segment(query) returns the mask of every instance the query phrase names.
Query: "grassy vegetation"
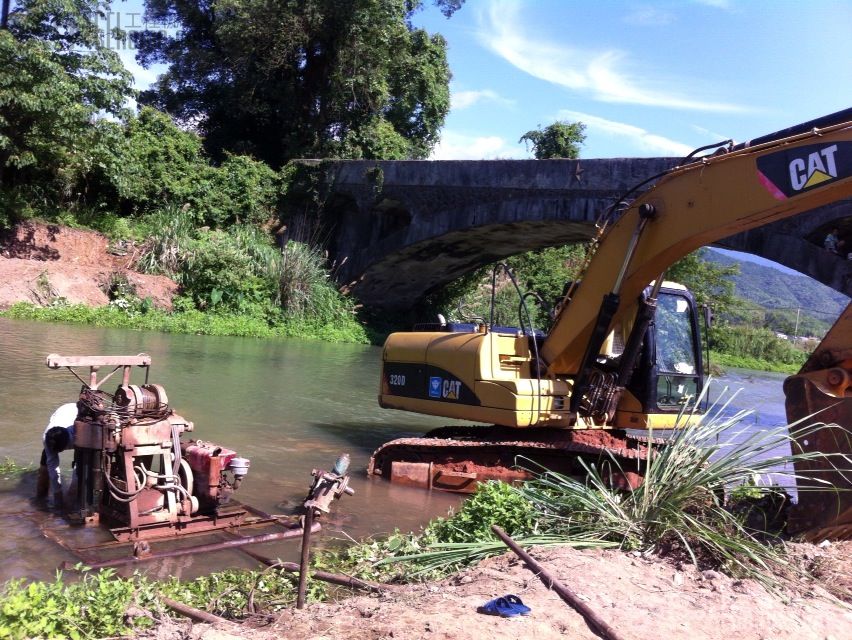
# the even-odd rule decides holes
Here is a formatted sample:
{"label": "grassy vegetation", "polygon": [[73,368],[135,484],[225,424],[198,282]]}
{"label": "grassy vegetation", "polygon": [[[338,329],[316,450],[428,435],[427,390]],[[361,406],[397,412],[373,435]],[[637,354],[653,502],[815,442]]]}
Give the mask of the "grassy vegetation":
{"label": "grassy vegetation", "polygon": [[[793,374],[799,371],[801,364],[792,364],[758,358],[746,355],[719,352],[712,349],[710,358],[713,365],[721,367],[731,367],[770,372]],[[803,354],[802,363],[804,362],[806,354]]]}
{"label": "grassy vegetation", "polygon": [[712,348],[711,359],[724,366],[732,366],[760,370],[792,373],[797,372],[808,357],[808,352],[787,340],[779,338],[770,330],[760,327],[724,324],[712,328],[710,336]]}
{"label": "grassy vegetation", "polygon": [[7,456],[0,463],[0,479],[7,480],[19,477],[19,476],[32,470],[33,468],[31,464],[22,465],[13,459]]}
{"label": "grassy vegetation", "polygon": [[92,307],[63,304],[47,307],[40,307],[27,303],[19,303],[0,313],[0,317],[16,319],[83,324],[94,326],[218,336],[237,336],[261,338],[295,338],[368,344],[369,340],[365,329],[354,316],[342,319],[336,323],[329,323],[310,318],[290,318],[282,317],[279,321],[270,323],[266,318],[223,312],[203,312],[193,309],[169,313],[154,308],[143,311],[138,311],[117,306]]}

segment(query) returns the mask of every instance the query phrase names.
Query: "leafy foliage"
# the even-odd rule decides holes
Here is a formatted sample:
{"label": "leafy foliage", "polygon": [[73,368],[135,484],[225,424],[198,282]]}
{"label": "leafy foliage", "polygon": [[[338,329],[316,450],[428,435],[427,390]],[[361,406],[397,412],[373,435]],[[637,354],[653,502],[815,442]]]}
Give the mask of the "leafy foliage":
{"label": "leafy foliage", "polygon": [[581,144],[585,141],[585,126],[582,122],[571,123],[564,121],[558,121],[542,129],[539,125],[537,129],[531,130],[522,135],[519,142],[524,142],[532,146],[534,157],[539,160],[560,158],[575,159],[579,157]]}
{"label": "leafy foliage", "polygon": [[[551,312],[558,302],[562,299],[566,283],[576,279],[585,259],[585,248],[582,244],[552,247],[513,256],[504,261],[514,274],[522,294],[531,293],[536,295],[525,299],[535,329],[548,329],[552,321]],[[493,266],[488,266],[471,273],[448,285],[427,300],[430,310],[458,320],[467,320],[478,318],[489,320],[491,311],[491,287]],[[498,275],[494,317],[496,325],[527,326],[527,319],[520,311],[520,295],[502,270]]]}
{"label": "leafy foliage", "polygon": [[0,225],[7,225],[34,206],[49,207],[76,200],[79,178],[93,166],[103,149],[99,133],[105,125],[100,119],[105,114],[116,116],[121,114],[125,100],[131,95],[131,75],[123,67],[116,53],[102,46],[96,24],[88,18],[109,4],[90,0],[68,2],[57,0],[21,0],[10,16],[8,30],[0,31],[0,187]]}
{"label": "leafy foliage", "polygon": [[[145,15],[152,23],[175,18],[182,28],[174,37],[152,31],[133,33],[141,64],[166,63],[170,66],[152,89],[142,93],[141,102],[154,105],[185,123],[195,123],[204,134],[206,147],[218,159],[227,151],[251,154],[277,167],[296,157],[425,158],[438,139],[438,132],[449,109],[449,73],[444,39],[411,26],[410,18],[421,2],[405,0],[360,0],[344,3],[328,0],[270,3],[257,0],[220,0],[204,4],[182,0],[148,0]],[[438,2],[448,15],[461,5],[461,0]]]}
{"label": "leafy foliage", "polygon": [[262,571],[229,570],[218,572],[189,581],[183,582],[173,578],[158,587],[159,593],[194,607],[228,619],[240,619],[257,612],[274,612],[292,606],[296,598],[297,575],[272,567]]}
{"label": "leafy foliage", "polygon": [[686,256],[670,267],[666,274],[666,279],[685,285],[692,293],[698,305],[707,305],[712,309],[715,315],[720,315],[728,311],[735,303],[733,277],[739,273],[738,265],[734,264],[722,265],[708,259],[710,252],[706,249],[700,249]]}
{"label": "leafy foliage", "polygon": [[77,582],[65,582],[60,572],[52,583],[11,580],[0,590],[0,638],[52,638],[65,637],[74,639],[124,636],[135,626],[145,626],[151,623],[151,618],[128,619],[125,615],[130,605],[137,602],[144,605],[150,605],[154,590],[148,585],[132,580],[117,579],[114,570],[105,570],[95,574],[87,573]]}
{"label": "leafy foliage", "polygon": [[7,456],[0,463],[0,479],[7,480],[14,477],[17,477],[32,470],[33,468],[31,464],[26,465],[22,465],[13,459]]}

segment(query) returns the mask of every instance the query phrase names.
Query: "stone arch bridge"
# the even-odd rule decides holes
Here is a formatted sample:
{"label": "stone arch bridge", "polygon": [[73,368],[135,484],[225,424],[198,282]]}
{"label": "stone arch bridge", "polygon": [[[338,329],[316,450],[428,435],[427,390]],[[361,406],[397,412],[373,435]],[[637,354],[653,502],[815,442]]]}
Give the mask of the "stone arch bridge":
{"label": "stone arch bridge", "polygon": [[[677,164],[677,158],[626,158],[579,160],[412,161],[338,161],[327,166],[330,195],[324,207],[330,257],[339,265],[335,278],[367,306],[378,309],[407,310],[425,294],[481,266],[529,250],[585,241],[593,236],[596,216],[634,185]],[[721,240],[714,245],[758,255],[807,275],[847,295],[852,295],[852,263],[822,249],[822,238],[836,225],[852,251],[852,200],[846,200]]]}

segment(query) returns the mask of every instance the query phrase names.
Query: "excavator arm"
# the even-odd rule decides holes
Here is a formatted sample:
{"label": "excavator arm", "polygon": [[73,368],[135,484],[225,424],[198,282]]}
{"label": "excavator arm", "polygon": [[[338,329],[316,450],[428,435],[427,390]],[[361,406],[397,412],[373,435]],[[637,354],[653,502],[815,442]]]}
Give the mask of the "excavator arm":
{"label": "excavator arm", "polygon": [[[629,207],[604,233],[576,292],[565,302],[540,352],[547,365],[549,377],[581,376],[600,345],[595,343],[630,312],[636,311],[634,302],[649,282],[660,277],[670,265],[696,249],[723,238],[852,196],[852,108],[821,119],[822,127],[799,126],[803,133],[782,132],[776,139],[771,134],[755,144],[705,158],[671,170]],[[601,314],[602,295],[610,307],[609,312]]]}

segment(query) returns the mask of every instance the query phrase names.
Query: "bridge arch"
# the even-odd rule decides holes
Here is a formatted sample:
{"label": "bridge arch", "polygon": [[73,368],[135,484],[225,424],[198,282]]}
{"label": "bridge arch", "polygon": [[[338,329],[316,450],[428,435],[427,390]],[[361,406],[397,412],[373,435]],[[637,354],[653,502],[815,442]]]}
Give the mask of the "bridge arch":
{"label": "bridge arch", "polygon": [[[335,220],[329,250],[339,267],[337,279],[366,305],[384,309],[407,309],[428,293],[481,266],[525,251],[589,240],[594,234],[597,215],[635,184],[670,167],[678,161],[672,158],[632,158],[599,160],[497,161],[416,161],[390,162],[345,161],[332,164],[332,191],[337,201],[326,212]],[[837,225],[852,251],[852,200],[846,200],[715,242],[716,246],[761,256],[811,277],[848,295],[852,295],[852,262],[823,250],[821,241],[827,230]],[[376,188],[375,175],[380,172],[383,178],[381,189]]]}

